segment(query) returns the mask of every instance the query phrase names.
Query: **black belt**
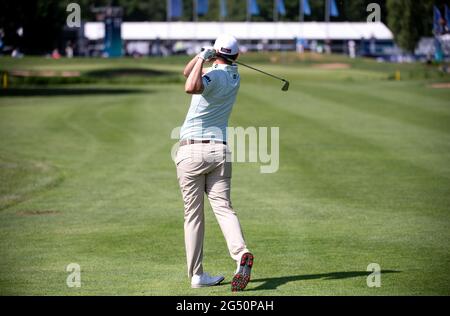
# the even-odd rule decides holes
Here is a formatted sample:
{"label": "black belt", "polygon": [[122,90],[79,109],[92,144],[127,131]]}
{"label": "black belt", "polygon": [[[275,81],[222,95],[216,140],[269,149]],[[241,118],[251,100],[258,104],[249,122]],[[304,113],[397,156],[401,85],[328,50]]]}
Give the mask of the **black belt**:
{"label": "black belt", "polygon": [[184,139],[180,141],[180,146],[182,146],[186,145],[199,143],[206,144],[210,143],[217,144],[221,144],[225,145],[228,143],[224,141],[206,140],[198,140],[188,139]]}

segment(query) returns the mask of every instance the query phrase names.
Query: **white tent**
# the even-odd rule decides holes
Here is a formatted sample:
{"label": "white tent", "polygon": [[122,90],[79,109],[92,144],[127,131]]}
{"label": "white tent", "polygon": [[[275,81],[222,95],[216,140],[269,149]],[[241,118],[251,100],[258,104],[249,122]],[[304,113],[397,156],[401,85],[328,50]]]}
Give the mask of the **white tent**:
{"label": "white tent", "polygon": [[[122,25],[122,40],[154,40],[158,38],[165,40],[214,40],[218,35],[223,33],[232,34],[240,40],[291,40],[298,37],[310,40],[323,40],[327,39],[336,40],[355,40],[375,38],[377,40],[393,40],[393,34],[383,23],[379,22],[375,23],[355,22],[332,22],[328,23],[320,22],[305,22],[303,23],[295,22],[215,22],[124,22]],[[89,22],[85,24],[85,35],[90,40],[95,40],[102,39],[105,33],[104,24],[100,22]]]}

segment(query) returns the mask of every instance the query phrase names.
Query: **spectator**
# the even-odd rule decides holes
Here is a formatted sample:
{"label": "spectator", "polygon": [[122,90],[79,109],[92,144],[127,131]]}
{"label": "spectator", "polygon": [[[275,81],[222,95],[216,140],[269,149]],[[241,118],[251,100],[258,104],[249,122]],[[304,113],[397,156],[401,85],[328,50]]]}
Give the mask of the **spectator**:
{"label": "spectator", "polygon": [[355,50],[356,46],[355,41],[351,40],[349,41],[348,42],[348,46],[349,54],[350,58],[354,59],[356,56],[356,48]]}
{"label": "spectator", "polygon": [[53,59],[60,59],[61,57],[60,53],[59,53],[58,49],[55,48],[52,53],[51,56]]}
{"label": "spectator", "polygon": [[302,38],[296,38],[296,49],[297,53],[301,54],[304,53],[305,47],[305,40]]}
{"label": "spectator", "polygon": [[4,33],[3,29],[0,29],[0,55],[2,55],[4,43],[3,42]]}
{"label": "spectator", "polygon": [[331,40],[330,39],[326,39],[325,41],[324,48],[326,54],[331,54],[332,52],[331,44]]}
{"label": "spectator", "polygon": [[23,56],[23,55],[18,48],[16,48],[12,51],[11,56],[11,57],[16,58],[22,58]]}
{"label": "spectator", "polygon": [[70,41],[67,44],[67,45],[65,49],[66,57],[69,58],[73,58],[73,50],[74,52],[72,44]]}

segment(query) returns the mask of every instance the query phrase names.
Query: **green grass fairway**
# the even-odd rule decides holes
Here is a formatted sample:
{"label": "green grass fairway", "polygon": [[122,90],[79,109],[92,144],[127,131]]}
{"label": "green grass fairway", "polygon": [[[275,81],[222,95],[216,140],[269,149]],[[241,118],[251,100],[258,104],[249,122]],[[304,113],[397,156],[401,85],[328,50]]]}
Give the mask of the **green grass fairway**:
{"label": "green grass fairway", "polygon": [[[292,84],[288,93],[281,92],[281,83],[243,68],[241,90],[230,120],[230,126],[280,127],[280,168],[276,174],[260,174],[258,163],[235,163],[233,167],[232,198],[249,246],[256,256],[252,281],[245,292],[232,294],[229,285],[236,265],[229,257],[224,239],[209,205],[205,211],[207,221],[204,260],[205,270],[213,274],[222,273],[226,276],[224,286],[192,290],[186,272],[183,236],[183,205],[170,152],[176,141],[170,137],[172,129],[182,124],[190,99],[184,92],[183,83],[177,74],[159,78],[107,78],[47,86],[38,81],[14,81],[10,90],[0,90],[0,295],[7,295],[450,295],[450,90],[430,88],[434,82],[450,82],[450,77],[441,75],[435,67],[419,65],[388,65],[364,60],[350,61],[342,57],[296,60],[294,55],[279,54],[274,57],[266,54],[258,56],[243,56],[242,61],[288,78]],[[181,72],[186,56],[168,59],[72,60],[52,60],[41,58],[10,59],[0,57],[0,70],[57,70],[80,71],[83,76],[90,71],[135,68]],[[381,288],[368,288],[366,268],[371,262],[381,265]],[[81,288],[68,288],[66,266],[77,262],[81,267]],[[348,63],[348,69],[325,69],[322,63]],[[396,69],[402,72],[402,81],[392,81]]]}

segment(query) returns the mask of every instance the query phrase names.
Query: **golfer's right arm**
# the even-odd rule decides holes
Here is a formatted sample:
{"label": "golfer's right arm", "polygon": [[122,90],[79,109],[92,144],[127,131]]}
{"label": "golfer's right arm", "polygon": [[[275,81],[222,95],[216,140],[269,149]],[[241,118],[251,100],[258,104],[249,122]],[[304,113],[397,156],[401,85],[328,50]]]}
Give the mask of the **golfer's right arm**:
{"label": "golfer's right arm", "polygon": [[189,94],[198,94],[202,93],[204,88],[202,79],[204,59],[197,57],[196,58],[195,63],[186,81],[185,86],[185,92]]}

